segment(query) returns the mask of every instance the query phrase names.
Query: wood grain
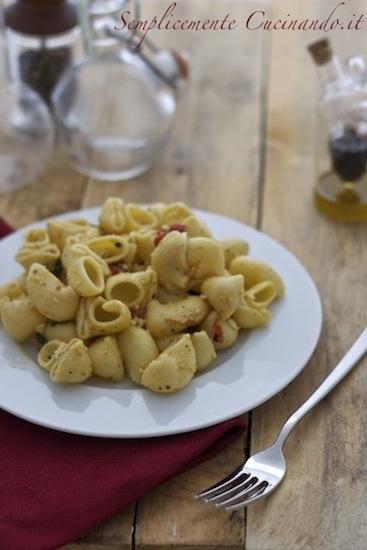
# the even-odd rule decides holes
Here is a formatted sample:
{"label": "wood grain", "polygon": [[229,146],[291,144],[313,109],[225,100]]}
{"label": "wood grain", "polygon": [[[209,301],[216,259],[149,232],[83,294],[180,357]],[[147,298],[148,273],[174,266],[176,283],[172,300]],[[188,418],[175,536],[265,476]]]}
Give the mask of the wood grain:
{"label": "wood grain", "polygon": [[[364,283],[367,267],[366,248],[367,226],[338,225],[321,217],[312,205],[312,189],[315,179],[314,141],[317,130],[316,106],[318,83],[315,69],[305,49],[306,38],[298,33],[273,33],[269,95],[269,116],[262,228],[291,249],[307,267],[317,283],[322,297],[324,312],[323,334],[317,352],[302,374],[282,393],[253,412],[251,451],[256,451],[270,444],[284,421],[305,399],[335,365],[366,325],[365,301],[367,297]],[[364,428],[367,418],[364,404],[367,375],[366,360],[313,412],[297,427],[286,447],[289,469],[285,483],[268,499],[249,508],[247,514],[247,550],[307,549],[340,550],[365,548],[367,510],[365,504],[366,480],[363,456],[367,447],[367,437]],[[363,50],[363,35],[356,33],[335,33],[330,37],[343,56]],[[314,0],[297,6],[297,17],[324,16],[335,6],[335,2],[320,2]],[[277,0],[273,7],[273,17],[295,12],[294,1]],[[365,3],[353,1],[347,5],[350,13],[364,12]]]}
{"label": "wood grain", "polygon": [[[127,201],[142,202],[183,200],[192,206],[229,215],[256,226],[259,207],[259,182],[261,170],[261,150],[262,134],[261,105],[263,89],[265,37],[260,34],[254,37],[240,31],[232,34],[230,55],[226,35],[199,33],[193,39],[186,33],[158,33],[155,38],[162,47],[175,45],[188,51],[192,60],[192,73],[190,81],[183,89],[178,108],[176,128],[166,152],[151,172],[132,181],[107,184],[90,180],[83,203],[85,207],[99,205],[110,195],[124,197]],[[225,550],[244,548],[244,511],[230,515],[194,502],[192,498],[197,491],[208,486],[231,471],[243,458],[244,442],[239,441],[219,457],[166,483],[138,502],[134,534],[134,547],[138,550],[156,550],[160,548],[181,548],[187,550],[218,548]],[[179,13],[195,19],[223,15],[223,3],[211,0],[196,2],[190,1],[181,2]],[[224,7],[235,17],[240,18],[244,12],[253,8],[254,4],[228,1]],[[144,13],[159,13],[165,5],[161,0],[144,4]],[[251,48],[252,56],[246,55]]]}

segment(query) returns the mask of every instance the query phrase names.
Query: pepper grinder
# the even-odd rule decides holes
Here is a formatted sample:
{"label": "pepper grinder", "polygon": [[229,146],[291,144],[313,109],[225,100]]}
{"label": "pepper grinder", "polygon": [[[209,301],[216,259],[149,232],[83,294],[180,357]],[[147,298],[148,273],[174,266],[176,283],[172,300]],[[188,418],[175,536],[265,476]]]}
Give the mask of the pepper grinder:
{"label": "pepper grinder", "polygon": [[27,84],[33,89],[50,105],[52,92],[64,71],[71,63],[78,47],[79,30],[77,9],[74,3],[69,0],[11,0],[5,10],[5,21],[8,31],[8,38],[10,58],[10,72],[13,80]]}

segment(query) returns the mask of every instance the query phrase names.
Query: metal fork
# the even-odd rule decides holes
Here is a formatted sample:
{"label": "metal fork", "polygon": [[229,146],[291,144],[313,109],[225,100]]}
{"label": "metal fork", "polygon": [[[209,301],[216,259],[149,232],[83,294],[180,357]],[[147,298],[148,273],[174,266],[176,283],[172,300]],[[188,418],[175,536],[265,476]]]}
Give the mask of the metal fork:
{"label": "metal fork", "polygon": [[198,499],[203,499],[207,502],[215,503],[217,507],[222,507],[231,511],[240,509],[271,493],[282,481],[286,473],[286,463],[283,453],[283,447],[289,435],[298,422],[334,388],[364,356],[367,351],[367,327],[344,357],[319,387],[305,402],[300,408],[291,415],[281,430],[274,444],[265,450],[251,457],[227,477],[194,497]]}

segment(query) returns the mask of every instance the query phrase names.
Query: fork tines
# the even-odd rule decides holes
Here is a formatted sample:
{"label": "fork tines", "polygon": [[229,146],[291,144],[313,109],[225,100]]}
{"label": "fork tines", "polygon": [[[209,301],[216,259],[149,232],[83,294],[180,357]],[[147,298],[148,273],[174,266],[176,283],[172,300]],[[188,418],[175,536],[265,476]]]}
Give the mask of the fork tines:
{"label": "fork tines", "polygon": [[256,476],[244,471],[237,469],[225,479],[206,490],[198,494],[195,498],[199,499],[203,499],[207,502],[213,503],[218,507],[224,507],[228,510],[233,510],[241,508],[260,497],[265,490],[269,486],[269,482],[263,480],[259,480]]}

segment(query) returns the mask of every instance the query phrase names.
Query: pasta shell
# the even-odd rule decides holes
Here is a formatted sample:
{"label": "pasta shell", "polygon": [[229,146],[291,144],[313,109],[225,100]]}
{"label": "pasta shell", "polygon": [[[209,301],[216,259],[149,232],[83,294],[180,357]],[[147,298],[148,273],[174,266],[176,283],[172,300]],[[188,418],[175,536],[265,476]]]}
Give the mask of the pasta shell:
{"label": "pasta shell", "polygon": [[124,330],[128,327],[131,321],[131,313],[125,304],[116,300],[106,301],[103,297],[99,297],[87,299],[82,299],[76,317],[76,324],[78,337],[85,340],[95,336],[111,334],[115,334]]}
{"label": "pasta shell", "polygon": [[160,242],[151,255],[151,262],[152,268],[157,272],[159,284],[169,291],[174,292],[181,292],[186,290],[189,280],[189,271],[186,259],[187,245],[187,234],[174,231],[167,234]]}
{"label": "pasta shell", "polygon": [[164,351],[169,347],[179,341],[184,335],[185,334],[176,334],[168,336],[162,338],[156,339],[156,343],[159,351],[160,353]]}
{"label": "pasta shell", "polygon": [[116,382],[122,381],[124,374],[124,370],[122,360],[115,337],[107,336],[98,339],[89,346],[89,355],[91,359],[93,375]]}
{"label": "pasta shell", "polygon": [[36,229],[32,229],[28,231],[24,234],[23,241],[23,247],[33,248],[33,247],[37,248],[47,246],[50,242],[50,238],[46,229],[38,228]]}
{"label": "pasta shell", "polygon": [[47,224],[48,233],[52,242],[56,244],[61,251],[62,251],[68,237],[80,234],[85,234],[90,239],[99,236],[100,232],[98,227],[90,225],[86,220],[80,219],[74,219],[70,220],[50,220]]}
{"label": "pasta shell", "polygon": [[215,276],[224,275],[225,267],[225,261],[223,249],[218,243],[212,239],[201,237],[196,237],[189,240],[187,247],[187,261],[190,271],[190,279],[196,280],[200,280]]}
{"label": "pasta shell", "polygon": [[144,371],[142,377],[142,385],[156,392],[163,393],[172,393],[181,389],[187,385],[193,377],[196,371],[195,352],[191,342],[190,335],[186,334],[177,342],[160,354],[158,358],[152,361]]}
{"label": "pasta shell", "polygon": [[65,346],[65,342],[60,341],[55,339],[50,341],[43,345],[38,354],[37,360],[40,367],[50,372],[51,367],[54,362],[56,357],[55,353],[59,350]]}
{"label": "pasta shell", "polygon": [[143,229],[154,229],[157,225],[157,218],[153,211],[149,210],[143,208],[138,205],[129,203],[125,205],[126,228],[127,231],[133,231]]}
{"label": "pasta shell", "polygon": [[232,261],[239,256],[247,255],[249,251],[249,246],[247,242],[241,239],[233,238],[231,239],[225,239],[220,241],[220,245],[221,245],[224,251],[226,268],[229,269]]}
{"label": "pasta shell", "polygon": [[273,282],[269,281],[264,281],[253,286],[245,292],[245,301],[250,307],[259,309],[263,309],[267,307],[276,299],[277,295],[277,290]]}
{"label": "pasta shell", "polygon": [[37,328],[37,332],[42,334],[48,341],[57,340],[66,343],[73,339],[77,337],[76,324],[72,321],[67,321],[65,322],[48,322],[41,330]]}
{"label": "pasta shell", "polygon": [[166,205],[161,211],[160,214],[160,226],[166,225],[170,225],[176,223],[181,223],[190,216],[192,215],[192,211],[182,202],[177,202]]}
{"label": "pasta shell", "polygon": [[204,223],[199,220],[195,215],[191,215],[186,218],[184,218],[183,223],[188,233],[189,237],[204,237],[213,238],[209,230]]}
{"label": "pasta shell", "polygon": [[104,276],[110,276],[111,272],[107,262],[94,252],[85,244],[80,243],[76,243],[67,248],[67,255],[63,254],[64,263],[67,269],[69,267],[73,264],[72,263],[81,258],[86,257],[91,257],[100,267],[102,271]]}
{"label": "pasta shell", "polygon": [[239,330],[237,324],[232,318],[225,321],[221,320],[216,312],[212,311],[201,324],[199,328],[205,331],[211,339],[216,350],[222,350],[231,347],[237,339]]}
{"label": "pasta shell", "polygon": [[232,261],[230,267],[230,271],[233,275],[238,274],[243,274],[245,281],[245,288],[248,289],[259,283],[266,281],[271,281],[275,286],[278,298],[284,296],[284,285],[280,277],[273,268],[262,262],[253,258],[246,256],[239,256]]}
{"label": "pasta shell", "polygon": [[28,297],[24,296],[15,299],[11,299],[7,296],[5,296],[0,299],[0,315],[4,328],[11,338],[17,342],[23,342],[36,332],[37,327],[41,324],[45,322],[45,318],[32,304]]}
{"label": "pasta shell", "polygon": [[106,285],[106,297],[110,300],[118,300],[124,303],[130,308],[136,305],[141,305],[150,301],[157,291],[157,276],[154,270],[149,267],[146,271],[134,273],[122,273],[109,278]]}
{"label": "pasta shell", "polygon": [[67,272],[68,283],[72,286],[81,297],[93,297],[102,294],[105,288],[105,283],[104,274],[99,262],[90,256],[84,256],[70,262]]}
{"label": "pasta shell", "polygon": [[110,234],[114,234],[118,235],[122,234],[125,230],[126,224],[126,220],[124,212],[124,202],[121,198],[111,197],[107,199],[102,207],[101,212],[99,219],[100,226],[105,233]]}
{"label": "pasta shell", "polygon": [[146,324],[147,328],[151,333],[154,338],[160,338],[174,334],[180,333],[190,327],[196,326],[205,318],[209,311],[209,307],[206,301],[197,296],[190,296],[182,300],[167,304],[161,304],[156,300],[152,300],[148,305],[146,319]]}
{"label": "pasta shell", "polygon": [[142,374],[147,366],[155,359],[157,358],[159,354],[157,346],[149,332],[139,327],[131,326],[117,336],[120,352],[126,369],[131,379],[137,384],[141,384]]}
{"label": "pasta shell", "polygon": [[234,276],[222,276],[209,278],[202,284],[201,289],[202,292],[206,297],[209,303],[218,313],[221,319],[225,320],[230,318],[239,306],[244,292],[244,279],[242,275],[238,275]]}
{"label": "pasta shell", "polygon": [[217,356],[213,342],[205,331],[195,332],[195,333],[191,335],[191,341],[194,349],[197,371],[203,370],[209,367],[215,360]]}
{"label": "pasta shell", "polygon": [[269,310],[265,308],[261,309],[252,307],[247,303],[244,300],[239,307],[233,315],[233,319],[240,328],[245,329],[251,329],[259,327],[267,324],[271,319],[271,314]]}
{"label": "pasta shell", "polygon": [[52,363],[50,369],[50,377],[53,382],[60,383],[84,383],[92,374],[91,360],[87,348],[81,340],[77,339],[73,339],[68,343],[56,349],[51,359]]}
{"label": "pasta shell", "polygon": [[115,263],[124,260],[128,255],[130,251],[130,243],[126,237],[115,235],[105,235],[89,241],[88,246],[92,252],[96,254],[108,264]]}
{"label": "pasta shell", "polygon": [[42,315],[49,319],[57,321],[66,321],[74,319],[79,303],[79,296],[72,287],[63,285],[58,278],[53,275],[45,266],[36,263],[32,265],[28,273],[27,282],[27,287],[28,295],[32,303]]}
{"label": "pasta shell", "polygon": [[0,285],[0,299],[4,297],[8,297],[11,301],[12,300],[19,298],[25,297],[25,294],[23,289],[17,280],[15,280],[10,282],[3,285]]}
{"label": "pasta shell", "polygon": [[38,263],[44,265],[50,269],[53,269],[57,261],[61,255],[60,251],[55,244],[48,244],[38,247],[29,247],[27,246],[18,251],[15,257],[16,261],[23,267],[27,270],[30,268],[33,263]]}

